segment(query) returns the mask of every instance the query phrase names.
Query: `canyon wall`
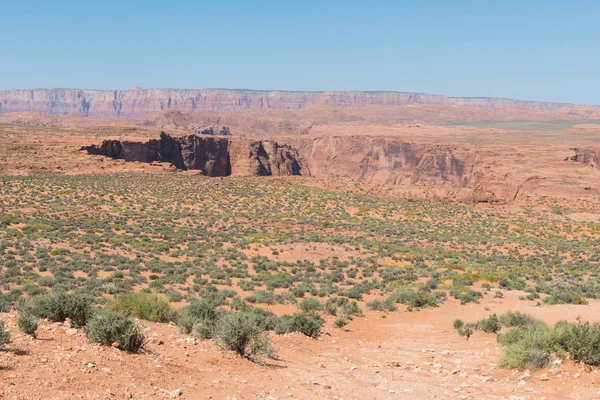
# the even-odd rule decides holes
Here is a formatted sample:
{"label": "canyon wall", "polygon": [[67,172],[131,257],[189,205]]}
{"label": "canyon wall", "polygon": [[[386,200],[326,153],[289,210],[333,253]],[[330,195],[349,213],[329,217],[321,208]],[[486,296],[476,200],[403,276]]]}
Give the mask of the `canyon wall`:
{"label": "canyon wall", "polygon": [[285,141],[298,150],[313,177],[342,177],[368,183],[397,185],[416,184],[424,184],[449,185],[455,187],[471,187],[477,185],[475,166],[478,160],[476,151],[450,146],[440,146],[408,143],[395,138],[385,137],[351,136],[338,137],[334,136],[316,138],[291,138]]}
{"label": "canyon wall", "polygon": [[540,110],[558,110],[567,104],[516,100],[499,98],[460,98],[437,95],[399,92],[313,92],[267,91],[212,89],[187,90],[171,89],[146,89],[133,88],[129,90],[108,90],[102,91],[67,89],[45,89],[0,91],[0,113],[33,111],[49,114],[73,114],[106,118],[127,117],[138,117],[152,113],[170,109],[185,111],[234,111],[252,108],[294,109],[317,105],[344,107],[371,105],[386,105],[399,106],[413,104],[432,104],[466,106],[495,110],[517,107]]}
{"label": "canyon wall", "polygon": [[177,168],[185,170],[201,170],[206,176],[267,176],[298,175],[322,178],[336,177],[352,179],[367,183],[399,185],[420,184],[476,188],[479,182],[475,167],[478,161],[477,152],[468,149],[445,146],[407,143],[397,139],[360,136],[308,138],[304,137],[286,138],[286,144],[235,137],[207,137],[192,135],[176,138],[162,132],[160,138],[145,142],[119,141],[111,140],[105,141],[99,146],[94,145],[81,148],[91,154],[98,154],[127,161],[150,162],[156,161],[169,162]]}

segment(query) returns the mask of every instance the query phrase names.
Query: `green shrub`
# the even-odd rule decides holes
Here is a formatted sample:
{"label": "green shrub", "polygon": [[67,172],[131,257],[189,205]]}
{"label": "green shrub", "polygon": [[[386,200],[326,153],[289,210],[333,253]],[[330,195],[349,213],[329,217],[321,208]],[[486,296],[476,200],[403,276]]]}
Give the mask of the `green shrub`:
{"label": "green shrub", "polygon": [[502,326],[496,314],[492,315],[486,319],[480,320],[477,324],[477,328],[487,333],[496,333],[500,331],[502,327]]}
{"label": "green shrub", "polygon": [[46,318],[54,322],[64,322],[67,318],[71,318],[71,322],[74,327],[84,327],[94,314],[94,310],[91,304],[93,300],[86,296],[78,294],[67,294],[62,292],[45,295],[35,296],[27,300],[18,310],[22,313],[32,315],[41,318]]}
{"label": "green shrub", "polygon": [[484,295],[481,292],[475,291],[469,289],[468,291],[464,292],[463,292],[459,290],[452,290],[451,293],[452,297],[456,299],[460,300],[462,306],[463,305],[473,302],[474,303],[478,303],[480,298]]}
{"label": "green shrub", "polygon": [[407,305],[407,306],[419,309],[427,307],[438,307],[438,301],[442,301],[445,295],[440,292],[432,293],[421,291],[415,291],[407,289],[401,289],[392,294],[385,302],[390,304],[398,303]]}
{"label": "green shrub", "polygon": [[338,317],[334,322],[334,326],[337,328],[341,328],[345,327],[348,323],[348,320],[342,317]]}
{"label": "green shrub", "polygon": [[199,334],[201,338],[206,339],[212,338],[212,334],[217,320],[223,312],[218,307],[223,304],[223,300],[215,297],[207,297],[193,302],[189,305],[181,309],[177,315],[176,322],[183,333],[191,333],[193,328]]}
{"label": "green shrub", "polygon": [[26,313],[20,313],[17,320],[17,324],[19,329],[23,332],[35,338],[37,329],[38,328],[39,318],[29,313],[25,312]]}
{"label": "green shrub", "polygon": [[136,352],[141,348],[144,342],[145,338],[141,330],[130,316],[121,313],[111,312],[101,312],[89,322],[89,323],[84,329],[86,335],[91,342],[98,343],[103,345],[110,346],[117,342],[117,348],[130,352]]}
{"label": "green shrub", "polygon": [[460,319],[455,319],[453,323],[453,327],[457,330],[461,328],[465,325],[463,321]]}
{"label": "green shrub", "polygon": [[257,320],[252,314],[243,312],[237,312],[235,313],[229,313],[220,318],[216,325],[214,336],[217,344],[224,349],[233,351],[242,356],[250,358],[259,355],[265,355],[269,357],[274,357],[275,352],[274,348],[270,345],[268,338],[261,327],[257,324]]}
{"label": "green shrub", "polygon": [[312,338],[317,338],[320,336],[322,327],[325,322],[323,318],[315,313],[299,313],[291,315],[285,315],[280,317],[275,327],[275,332],[278,334],[282,334],[294,332],[302,333]]}
{"label": "green shrub", "polygon": [[600,365],[600,324],[596,323],[592,324],[588,322],[578,322],[574,323],[560,322],[555,326],[555,340],[557,345],[569,354],[573,360],[587,364],[594,365]]}
{"label": "green shrub", "polygon": [[11,334],[5,328],[4,322],[0,320],[0,347],[11,342]]}
{"label": "green shrub", "polygon": [[323,304],[320,302],[315,298],[307,298],[302,300],[299,304],[299,308],[304,312],[319,311],[324,309]]}
{"label": "green shrub", "polygon": [[363,312],[355,301],[353,301],[343,305],[341,311],[342,316],[349,317],[354,316],[352,315],[358,316],[362,316]]}
{"label": "green shrub", "polygon": [[567,304],[584,305],[588,304],[588,302],[581,293],[572,291],[558,291],[547,297],[543,301],[545,303],[553,305],[558,304]]}
{"label": "green shrub", "polygon": [[0,312],[4,313],[10,311],[11,303],[5,296],[1,295],[0,296]]}
{"label": "green shrub", "polygon": [[214,336],[218,319],[210,320],[206,320],[198,320],[193,324],[193,329],[200,338],[205,340],[208,339],[212,339]]}
{"label": "green shrub", "polygon": [[518,312],[508,312],[504,314],[500,317],[500,322],[507,327],[513,327],[529,325],[533,324],[535,322],[534,318],[526,314],[521,313],[517,311]]}
{"label": "green shrub", "polygon": [[176,312],[171,307],[167,298],[159,294],[142,292],[129,292],[114,299],[106,304],[106,310],[127,315],[154,322],[166,322],[173,321],[176,317]]}

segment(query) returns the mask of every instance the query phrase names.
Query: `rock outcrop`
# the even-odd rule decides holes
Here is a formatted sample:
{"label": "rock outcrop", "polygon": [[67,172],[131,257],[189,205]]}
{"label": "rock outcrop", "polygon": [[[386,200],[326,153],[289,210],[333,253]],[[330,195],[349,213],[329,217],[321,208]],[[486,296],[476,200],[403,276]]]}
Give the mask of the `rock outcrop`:
{"label": "rock outcrop", "polygon": [[570,150],[575,151],[575,155],[566,159],[568,160],[588,165],[595,167],[599,164],[600,156],[600,149],[594,148],[571,148]]}
{"label": "rock outcrop", "polygon": [[106,140],[99,146],[94,145],[81,147],[90,154],[101,155],[113,158],[147,163],[156,161],[170,163],[178,169],[185,170],[200,170],[205,176],[220,177],[233,175],[240,176],[267,176],[308,175],[308,171],[304,171],[296,151],[288,146],[269,141],[259,141],[240,138],[202,136],[192,135],[181,137],[174,137],[162,132],[159,139],[153,139],[146,142]]}
{"label": "rock outcrop", "polygon": [[568,104],[517,100],[498,98],[457,98],[438,95],[398,92],[312,92],[266,91],[212,89],[190,90],[133,88],[129,90],[108,90],[104,91],[65,89],[45,89],[0,91],[0,113],[33,111],[49,114],[74,114],[107,118],[126,117],[138,117],[168,109],[184,111],[235,111],[253,108],[294,109],[317,105],[340,107],[375,105],[399,106],[413,104],[429,104],[463,106],[497,110],[515,107],[539,110],[558,110]]}

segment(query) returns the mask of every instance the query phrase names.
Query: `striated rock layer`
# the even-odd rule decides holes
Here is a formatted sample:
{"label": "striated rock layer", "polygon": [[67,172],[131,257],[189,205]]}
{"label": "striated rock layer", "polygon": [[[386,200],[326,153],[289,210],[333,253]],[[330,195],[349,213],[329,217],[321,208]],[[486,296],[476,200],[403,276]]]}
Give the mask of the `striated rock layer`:
{"label": "striated rock layer", "polygon": [[464,106],[496,110],[517,107],[540,110],[557,110],[568,105],[560,103],[526,101],[498,98],[457,98],[438,95],[396,92],[312,92],[266,91],[211,89],[188,90],[170,89],[144,89],[134,88],[129,90],[109,90],[103,91],[68,89],[45,89],[0,91],[0,113],[33,111],[49,114],[74,114],[107,118],[124,117],[139,117],[147,114],[170,109],[185,111],[234,111],[252,108],[295,109],[316,105],[339,107],[347,107],[369,105],[384,105],[399,106],[413,104],[430,104]]}
{"label": "striated rock layer", "polygon": [[157,161],[170,163],[180,170],[201,170],[204,175],[214,177],[235,175],[240,176],[263,176],[302,175],[302,168],[297,152],[288,146],[269,141],[258,141],[239,138],[211,137],[204,137],[193,135],[176,138],[162,132],[159,139],[155,139],[145,142],[106,140],[99,146],[94,145],[81,147],[90,154],[102,155],[113,158],[147,163]]}

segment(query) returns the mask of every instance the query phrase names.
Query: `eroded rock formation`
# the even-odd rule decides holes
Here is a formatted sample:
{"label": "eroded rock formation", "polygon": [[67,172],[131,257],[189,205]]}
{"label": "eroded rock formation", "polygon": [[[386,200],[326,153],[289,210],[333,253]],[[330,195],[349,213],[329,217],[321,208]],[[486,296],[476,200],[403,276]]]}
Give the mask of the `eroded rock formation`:
{"label": "eroded rock formation", "polygon": [[594,148],[571,148],[570,150],[575,151],[575,155],[566,159],[594,167],[598,165],[600,158],[600,149]]}
{"label": "eroded rock formation", "polygon": [[256,176],[307,175],[308,171],[304,171],[296,151],[288,146],[269,141],[259,141],[240,138],[217,137],[190,135],[182,137],[174,137],[162,132],[159,139],[153,139],[146,142],[107,140],[100,145],[83,146],[81,150],[85,150],[90,154],[101,155],[127,161],[150,162],[156,161],[172,163],[177,169],[186,170],[201,170],[204,175],[213,177],[234,175],[241,176]]}

